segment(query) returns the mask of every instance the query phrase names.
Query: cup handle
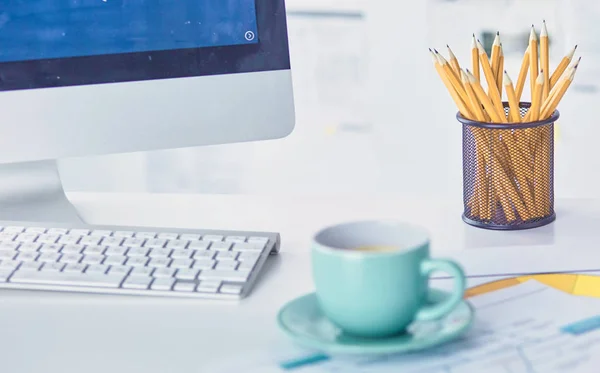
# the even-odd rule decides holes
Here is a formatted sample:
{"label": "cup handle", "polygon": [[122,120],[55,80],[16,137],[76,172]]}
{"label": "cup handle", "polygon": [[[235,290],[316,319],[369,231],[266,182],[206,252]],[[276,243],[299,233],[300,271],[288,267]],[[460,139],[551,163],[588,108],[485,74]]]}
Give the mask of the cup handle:
{"label": "cup handle", "polygon": [[462,300],[464,296],[466,282],[464,273],[460,266],[452,261],[440,259],[425,259],[421,264],[421,272],[424,276],[428,276],[435,271],[440,271],[448,273],[453,277],[454,285],[452,293],[447,299],[437,304],[425,306],[417,312],[416,319],[422,321],[432,320],[441,318],[451,312]]}

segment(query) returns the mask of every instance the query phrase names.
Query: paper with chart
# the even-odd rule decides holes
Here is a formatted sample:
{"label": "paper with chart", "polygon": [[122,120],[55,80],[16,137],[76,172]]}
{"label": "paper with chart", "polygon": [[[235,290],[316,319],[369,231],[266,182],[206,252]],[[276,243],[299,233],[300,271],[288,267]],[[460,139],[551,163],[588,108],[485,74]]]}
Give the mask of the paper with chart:
{"label": "paper with chart", "polygon": [[[254,353],[243,361],[243,372],[267,373],[274,372],[323,373],[385,373],[389,372],[424,373],[489,373],[588,372],[600,366],[600,298],[576,296],[534,280],[528,280],[521,283],[485,293],[469,299],[477,311],[476,320],[470,332],[458,340],[440,347],[420,353],[379,357],[333,357],[303,349],[290,344],[284,347],[275,347],[268,352]],[[231,370],[217,371],[226,373],[239,371],[232,366]]]}

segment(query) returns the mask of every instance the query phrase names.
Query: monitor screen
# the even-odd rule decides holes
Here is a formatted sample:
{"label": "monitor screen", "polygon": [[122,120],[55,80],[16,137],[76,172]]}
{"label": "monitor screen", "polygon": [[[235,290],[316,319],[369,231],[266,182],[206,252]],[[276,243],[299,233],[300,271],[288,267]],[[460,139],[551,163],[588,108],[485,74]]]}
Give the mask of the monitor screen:
{"label": "monitor screen", "polygon": [[283,0],[0,0],[0,90],[10,90],[107,83],[246,72],[289,68],[285,14]]}

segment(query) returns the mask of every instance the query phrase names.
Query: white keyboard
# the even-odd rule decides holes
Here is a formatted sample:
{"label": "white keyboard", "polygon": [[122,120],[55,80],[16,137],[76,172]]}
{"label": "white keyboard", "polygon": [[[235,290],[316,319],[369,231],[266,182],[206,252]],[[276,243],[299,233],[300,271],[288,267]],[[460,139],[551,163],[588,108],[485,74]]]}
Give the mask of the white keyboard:
{"label": "white keyboard", "polygon": [[137,295],[231,299],[240,299],[248,295],[268,256],[279,252],[280,238],[278,233],[202,230],[177,230],[153,228],[137,228],[59,225],[0,222],[0,288],[16,289]]}

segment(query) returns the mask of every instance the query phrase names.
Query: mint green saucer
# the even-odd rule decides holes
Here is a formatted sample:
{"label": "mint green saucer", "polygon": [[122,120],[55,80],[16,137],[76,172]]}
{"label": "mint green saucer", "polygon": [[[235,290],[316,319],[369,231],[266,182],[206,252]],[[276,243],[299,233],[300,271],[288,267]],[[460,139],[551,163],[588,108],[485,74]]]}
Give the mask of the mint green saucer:
{"label": "mint green saucer", "polygon": [[[346,334],[326,318],[319,307],[316,294],[312,293],[293,300],[285,305],[278,314],[278,323],[281,329],[296,342],[301,345],[319,350],[326,353],[337,354],[386,354],[412,352],[427,349],[455,339],[467,331],[473,322],[474,316],[474,310],[465,300],[449,315],[439,320],[423,322],[417,321],[410,325],[406,333],[391,337],[378,339],[362,338]],[[428,302],[437,303],[448,297],[449,293],[431,288]]]}

